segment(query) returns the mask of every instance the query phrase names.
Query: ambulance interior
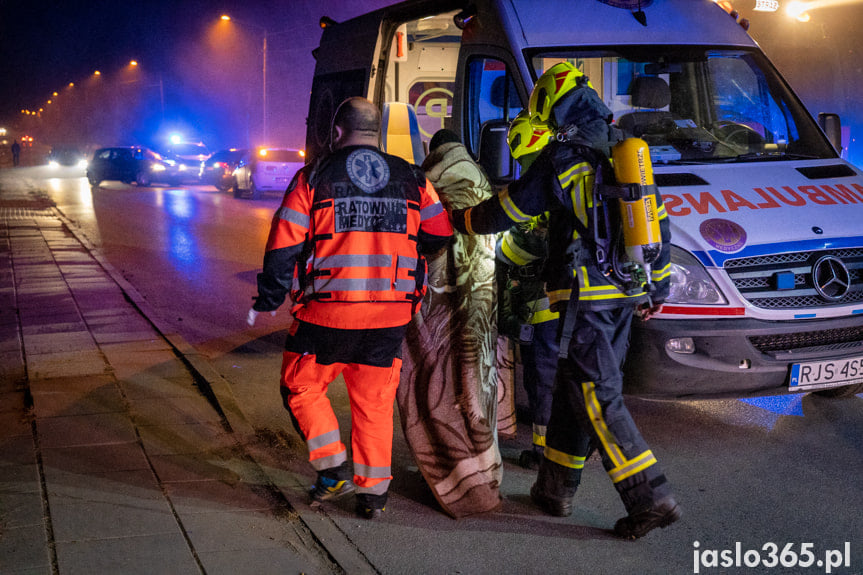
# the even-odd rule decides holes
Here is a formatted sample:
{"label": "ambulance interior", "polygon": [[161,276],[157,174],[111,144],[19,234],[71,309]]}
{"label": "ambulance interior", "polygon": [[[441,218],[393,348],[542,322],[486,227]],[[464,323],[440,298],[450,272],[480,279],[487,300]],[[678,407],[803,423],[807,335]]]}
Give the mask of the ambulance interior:
{"label": "ambulance interior", "polygon": [[627,137],[640,137],[649,144],[653,163],[697,163],[833,157],[834,153],[820,133],[819,129],[763,56],[753,51],[692,46],[633,46],[587,52],[536,53],[530,62],[537,76],[564,58],[586,74],[614,115],[614,121]]}
{"label": "ambulance interior", "polygon": [[[547,69],[559,61],[569,61],[590,78],[590,82],[613,112],[614,122],[626,137],[637,136],[648,142],[654,164],[733,162],[836,157],[834,151],[808,113],[762,54],[753,50],[697,46],[655,45],[578,49],[531,49],[527,56],[535,80]],[[461,34],[449,12],[400,24],[393,38],[386,70],[383,103],[396,102],[407,104],[416,118],[415,134],[426,148],[434,132],[450,125]],[[474,56],[467,62],[464,83],[466,94],[462,135],[467,148],[478,157],[482,129],[492,124],[503,130],[523,107],[507,63],[493,57]]]}

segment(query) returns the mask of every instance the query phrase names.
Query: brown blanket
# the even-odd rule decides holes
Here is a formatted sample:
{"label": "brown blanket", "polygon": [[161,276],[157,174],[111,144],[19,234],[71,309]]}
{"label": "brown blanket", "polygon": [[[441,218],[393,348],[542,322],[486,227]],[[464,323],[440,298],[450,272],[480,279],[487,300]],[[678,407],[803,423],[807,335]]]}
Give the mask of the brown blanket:
{"label": "brown blanket", "polygon": [[[500,505],[499,485],[502,478],[501,458],[497,443],[498,363],[496,315],[497,303],[494,275],[494,236],[465,236],[457,233],[454,242],[443,253],[428,259],[428,290],[421,309],[410,324],[403,351],[403,368],[397,397],[404,434],[421,471],[443,509],[454,517],[489,511]],[[447,143],[434,150],[422,166],[444,202],[453,208],[472,206],[492,195],[488,180],[460,143]]]}

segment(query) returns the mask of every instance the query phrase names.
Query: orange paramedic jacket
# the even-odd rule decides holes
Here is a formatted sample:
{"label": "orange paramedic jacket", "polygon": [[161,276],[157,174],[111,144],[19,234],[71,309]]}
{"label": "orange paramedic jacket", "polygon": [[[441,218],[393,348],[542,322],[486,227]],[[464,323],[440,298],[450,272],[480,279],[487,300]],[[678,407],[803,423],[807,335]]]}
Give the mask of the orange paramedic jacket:
{"label": "orange paramedic jacket", "polygon": [[258,276],[258,296],[253,307],[258,311],[272,311],[282,305],[289,290],[295,305],[291,311],[297,319],[322,326],[343,329],[366,329],[395,327],[407,324],[419,305],[425,290],[426,265],[423,254],[433,253],[446,246],[452,235],[451,223],[436,192],[419,167],[370,146],[347,146],[300,170],[287,189],[281,206],[274,216],[267,244],[263,270]]}

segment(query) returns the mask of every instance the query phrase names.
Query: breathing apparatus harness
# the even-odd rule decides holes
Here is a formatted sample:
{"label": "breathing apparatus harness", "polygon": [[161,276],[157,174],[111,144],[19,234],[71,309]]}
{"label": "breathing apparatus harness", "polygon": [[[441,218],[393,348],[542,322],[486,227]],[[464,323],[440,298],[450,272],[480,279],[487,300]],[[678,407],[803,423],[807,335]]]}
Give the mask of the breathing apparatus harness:
{"label": "breathing apparatus harness", "polygon": [[[647,294],[649,300],[656,288],[651,280],[650,265],[660,256],[661,244],[657,208],[658,192],[653,180],[647,145],[641,139],[629,138],[612,146],[612,161],[601,151],[574,139],[579,130],[575,125],[566,125],[557,131],[557,140],[577,149],[595,171],[591,205],[586,210],[591,230],[577,217],[572,218],[573,225],[586,246],[574,246],[571,242],[568,252],[570,269],[574,271],[580,260],[578,252],[586,248],[590,251],[593,261],[602,274],[615,286],[628,296]],[[616,199],[620,210],[613,210],[610,205]]]}

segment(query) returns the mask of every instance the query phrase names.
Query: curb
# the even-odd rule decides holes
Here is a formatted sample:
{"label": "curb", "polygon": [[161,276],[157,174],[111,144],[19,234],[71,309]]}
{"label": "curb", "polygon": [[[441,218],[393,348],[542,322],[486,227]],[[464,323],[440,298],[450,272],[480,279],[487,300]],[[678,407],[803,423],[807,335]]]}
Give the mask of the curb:
{"label": "curb", "polygon": [[[61,222],[121,289],[129,301],[169,344],[177,356],[184,362],[195,377],[209,393],[211,401],[224,418],[231,432],[242,437],[256,438],[256,430],[243,413],[238,404],[228,381],[217,372],[204,355],[195,350],[184,338],[161,319],[154,309],[137,290],[80,231],[52,201],[53,210]],[[292,501],[296,494],[284,490],[267,466],[258,461],[249,450],[244,450],[251,460],[256,464],[272,487],[278,490],[297,515],[302,523],[313,535],[319,545],[329,553],[333,560],[345,573],[362,575],[379,573],[362,552],[323,510],[313,510],[309,505]]]}

